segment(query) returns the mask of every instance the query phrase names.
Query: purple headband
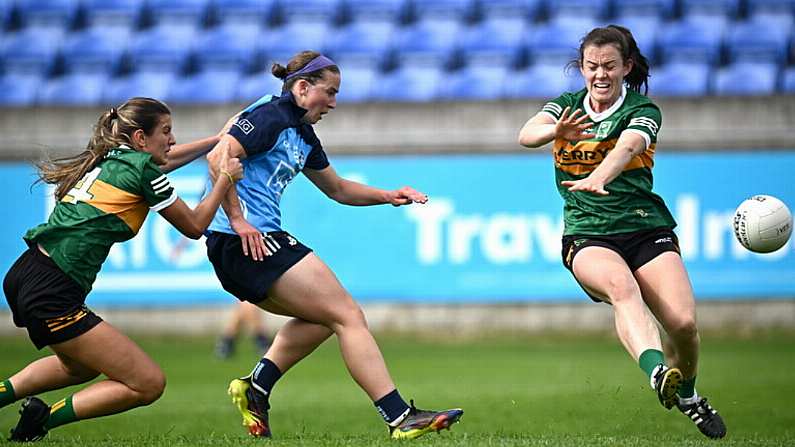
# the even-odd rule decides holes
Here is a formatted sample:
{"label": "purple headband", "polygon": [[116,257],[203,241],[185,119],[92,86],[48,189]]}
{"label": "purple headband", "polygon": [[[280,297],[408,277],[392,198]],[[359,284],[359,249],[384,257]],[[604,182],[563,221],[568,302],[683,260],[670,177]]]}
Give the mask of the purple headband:
{"label": "purple headband", "polygon": [[302,68],[297,71],[286,76],[284,80],[285,82],[295,77],[305,74],[317,71],[330,66],[336,66],[335,62],[327,57],[322,55],[319,55]]}

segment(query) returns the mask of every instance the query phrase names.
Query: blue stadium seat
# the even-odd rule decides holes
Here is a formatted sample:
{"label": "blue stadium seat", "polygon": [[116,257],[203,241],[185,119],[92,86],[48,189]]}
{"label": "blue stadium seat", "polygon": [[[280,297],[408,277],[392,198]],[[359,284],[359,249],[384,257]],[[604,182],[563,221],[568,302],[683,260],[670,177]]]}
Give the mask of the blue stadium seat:
{"label": "blue stadium seat", "polygon": [[475,11],[475,0],[409,0],[411,15],[416,21],[423,21],[427,20],[434,21],[448,21],[464,23],[474,15]]}
{"label": "blue stadium seat", "polygon": [[562,67],[570,61],[577,59],[580,40],[597,24],[584,19],[584,21],[550,21],[530,31],[526,36],[526,43],[531,63],[552,65]]}
{"label": "blue stadium seat", "polygon": [[653,96],[690,97],[704,96],[709,93],[709,86],[711,70],[709,64],[681,63],[669,63],[659,67],[654,67],[650,70],[649,87],[649,94]]}
{"label": "blue stadium seat", "polygon": [[74,72],[104,74],[111,74],[118,70],[122,56],[129,43],[130,33],[117,28],[100,28],[94,27],[68,35],[61,51],[65,70],[69,72]]}
{"label": "blue stadium seat", "polygon": [[477,13],[475,14],[484,20],[496,18],[516,18],[531,21],[536,19],[542,7],[542,0],[481,0],[476,3]]}
{"label": "blue stadium seat", "polygon": [[43,105],[95,106],[101,104],[102,98],[102,91],[108,80],[107,76],[103,75],[75,73],[46,81],[38,93],[37,104]]}
{"label": "blue stadium seat", "polygon": [[339,29],[334,32],[324,50],[341,66],[347,68],[357,67],[362,68],[377,68],[383,66],[390,51],[392,38],[395,33],[395,25],[390,22],[355,22]]}
{"label": "blue stadium seat", "polygon": [[733,96],[750,96],[769,95],[774,94],[777,86],[778,67],[774,64],[742,63],[735,63],[718,70],[714,78],[714,91],[716,95]]}
{"label": "blue stadium seat", "polygon": [[57,53],[62,43],[64,34],[63,30],[49,27],[45,28],[28,27],[16,32],[5,34],[0,49],[0,59],[3,63],[4,73],[11,74],[46,76],[55,65]]}
{"label": "blue stadium seat", "polygon": [[378,101],[391,102],[409,102],[432,101],[437,98],[439,87],[442,81],[443,71],[438,68],[401,67],[383,76],[378,83],[378,88],[371,92],[371,98]]}
{"label": "blue stadium seat", "polygon": [[26,76],[9,74],[0,77],[0,106],[6,107],[9,106],[15,106],[20,107],[34,105],[42,80],[39,76],[33,75]]}
{"label": "blue stadium seat", "polygon": [[234,101],[237,87],[241,77],[238,73],[234,73],[226,71],[220,72],[206,71],[185,77],[176,79],[172,85],[170,90],[165,99],[170,103],[189,104],[221,104]]}
{"label": "blue stadium seat", "polygon": [[196,27],[200,28],[207,18],[209,3],[210,0],[147,0],[146,5],[146,10],[151,21],[156,25],[187,27]]}
{"label": "blue stadium seat", "polygon": [[613,0],[613,11],[615,16],[655,16],[661,19],[667,19],[673,17],[675,12],[675,0]]}
{"label": "blue stadium seat", "polygon": [[237,72],[243,72],[255,67],[256,43],[260,36],[262,28],[255,26],[247,26],[227,24],[200,32],[193,48],[194,61],[198,70],[202,71],[207,70],[220,71],[227,70]]}
{"label": "blue stadium seat", "polygon": [[675,62],[707,63],[714,64],[718,62],[723,37],[721,30],[707,26],[696,20],[683,20],[667,24],[665,31],[658,34],[658,43],[661,57],[664,63]]}
{"label": "blue stadium seat", "polygon": [[795,94],[795,67],[789,67],[783,71],[781,83],[781,87],[783,92],[790,94]]}
{"label": "blue stadium seat", "polygon": [[585,82],[579,69],[575,68],[568,68],[563,71],[563,75],[566,80],[568,84],[568,91],[573,92],[579,91],[585,88]]}
{"label": "blue stadium seat", "polygon": [[117,27],[121,27],[131,29],[135,29],[141,18],[143,12],[144,0],[83,0],[83,8],[86,24],[90,26]]}
{"label": "blue stadium seat", "polygon": [[373,23],[385,23],[400,24],[404,19],[407,13],[407,0],[343,0],[341,5],[344,15],[350,22]]}
{"label": "blue stadium seat", "polygon": [[276,0],[214,0],[213,5],[213,14],[216,20],[221,24],[240,25],[249,26],[253,25],[264,27],[274,19]]}
{"label": "blue stadium seat", "polygon": [[268,68],[273,61],[286,65],[290,58],[297,53],[304,50],[310,50],[321,51],[326,45],[330,35],[329,26],[324,23],[319,23],[309,26],[305,26],[299,22],[297,23],[290,23],[274,29],[266,30],[259,40],[257,49],[268,63]]}
{"label": "blue stadium seat", "polygon": [[235,94],[235,100],[244,103],[249,103],[266,94],[281,95],[281,91],[283,84],[281,80],[273,76],[269,69],[254,74],[243,77],[239,82]]}
{"label": "blue stadium seat", "polygon": [[610,4],[607,0],[555,0],[547,3],[547,8],[549,16],[554,19],[567,18],[582,18],[586,17],[595,20],[599,20],[607,16]]}
{"label": "blue stadium seat", "polygon": [[465,30],[459,44],[459,48],[466,65],[475,65],[512,67],[518,64],[523,56],[524,46],[523,36],[529,27],[528,22],[520,18],[513,19],[507,18],[492,18],[483,21]]}
{"label": "blue stadium seat", "polygon": [[72,27],[77,16],[79,4],[78,0],[17,0],[16,7],[17,12],[22,25],[27,27],[48,28],[54,28],[62,30],[67,30]]}
{"label": "blue stadium seat", "polygon": [[457,100],[495,100],[502,97],[503,90],[507,80],[508,70],[506,67],[492,67],[470,66],[446,75],[444,81],[440,85],[438,99]]}
{"label": "blue stadium seat", "polygon": [[327,24],[332,25],[337,22],[342,10],[342,8],[340,0],[279,0],[279,11],[282,19],[288,23],[301,24],[305,24],[310,27],[316,24]]}
{"label": "blue stadium seat", "polygon": [[772,25],[766,21],[759,21],[755,20],[736,23],[726,37],[726,46],[728,57],[731,62],[764,62],[782,64],[786,63],[789,40],[789,31]]}
{"label": "blue stadium seat", "polygon": [[740,0],[680,0],[681,4],[681,10],[682,16],[721,16],[729,19],[733,19],[739,15]]}
{"label": "blue stadium seat", "polygon": [[[0,1],[0,31],[5,30],[8,22],[9,22],[12,8],[12,4],[9,0]],[[0,36],[2,35],[0,32]]]}
{"label": "blue stadium seat", "polygon": [[395,43],[396,58],[400,65],[411,65],[417,67],[436,67],[443,68],[448,64],[453,56],[453,51],[461,33],[461,25],[456,22],[438,22],[424,21],[401,29],[396,36]]}
{"label": "blue stadium seat", "polygon": [[643,55],[652,63],[656,62],[657,56],[657,34],[659,29],[664,29],[661,19],[657,16],[636,16],[631,15],[613,18],[609,24],[615,24],[623,26],[631,31]]}
{"label": "blue stadium seat", "polygon": [[338,102],[345,103],[354,103],[367,101],[371,99],[371,93],[373,89],[378,83],[379,78],[382,76],[380,70],[373,68],[343,68],[341,72],[341,84],[340,91],[337,96]]}
{"label": "blue stadium seat", "polygon": [[178,73],[183,70],[187,62],[196,32],[191,28],[182,27],[158,26],[138,33],[133,36],[129,49],[129,58],[132,71],[141,72],[145,71],[152,72],[163,72]]}
{"label": "blue stadium seat", "polygon": [[159,99],[165,98],[170,89],[175,77],[172,73],[145,73],[133,73],[127,76],[111,79],[103,89],[102,100],[103,103],[112,105],[121,104],[132,97],[141,96]]}
{"label": "blue stadium seat", "polygon": [[508,98],[533,98],[554,99],[569,89],[570,80],[566,76],[563,68],[546,65],[533,65],[524,69],[513,72],[509,74],[509,81],[504,84],[503,95]]}
{"label": "blue stadium seat", "polygon": [[747,11],[750,16],[758,14],[775,15],[790,15],[795,13],[795,0],[746,0],[747,4]]}

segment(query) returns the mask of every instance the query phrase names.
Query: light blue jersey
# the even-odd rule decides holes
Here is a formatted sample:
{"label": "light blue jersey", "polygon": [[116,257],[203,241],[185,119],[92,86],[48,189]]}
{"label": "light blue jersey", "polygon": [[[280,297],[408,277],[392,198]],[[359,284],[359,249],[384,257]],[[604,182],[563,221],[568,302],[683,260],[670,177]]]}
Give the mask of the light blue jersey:
{"label": "light blue jersey", "polygon": [[[305,168],[321,170],[329,165],[325,152],[311,125],[301,121],[307,111],[296,104],[292,95],[289,91],[281,97],[266,95],[245,109],[229,132],[243,147],[248,157],[241,161],[245,169],[243,178],[236,186],[245,219],[261,232],[281,231],[280,199],[287,185]],[[224,210],[220,207],[207,231],[213,231],[234,234]],[[211,191],[211,185],[206,190]]]}

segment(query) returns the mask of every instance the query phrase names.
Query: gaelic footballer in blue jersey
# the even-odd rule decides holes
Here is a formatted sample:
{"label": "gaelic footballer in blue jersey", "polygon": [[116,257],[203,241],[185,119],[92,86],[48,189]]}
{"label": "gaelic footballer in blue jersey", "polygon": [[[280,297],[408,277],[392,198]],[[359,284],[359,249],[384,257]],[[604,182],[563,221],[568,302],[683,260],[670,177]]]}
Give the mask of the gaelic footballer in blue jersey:
{"label": "gaelic footballer in blue jersey", "polygon": [[331,199],[343,204],[360,206],[386,204],[397,206],[427,202],[427,196],[407,186],[394,190],[385,190],[343,179],[333,169],[312,126],[336,107],[336,95],[340,88],[340,71],[334,62],[317,52],[305,51],[294,56],[285,67],[275,63],[271,72],[285,82],[280,96],[265,96],[244,110],[221,144],[229,144],[232,156],[242,158],[247,175],[230,193],[210,226],[207,240],[208,256],[223,287],[239,299],[252,302],[266,311],[293,317],[276,335],[271,347],[249,375],[231,382],[228,390],[251,435],[266,437],[271,435],[268,419],[269,397],[275,382],[294,365],[333,334],[337,335],[344,360],[353,378],[369,396],[389,426],[392,438],[411,438],[448,427],[459,419],[463,412],[458,409],[436,412],[423,411],[407,404],[397,391],[360,308],[330,270],[314,253],[281,227],[280,200],[290,182],[301,172]]}

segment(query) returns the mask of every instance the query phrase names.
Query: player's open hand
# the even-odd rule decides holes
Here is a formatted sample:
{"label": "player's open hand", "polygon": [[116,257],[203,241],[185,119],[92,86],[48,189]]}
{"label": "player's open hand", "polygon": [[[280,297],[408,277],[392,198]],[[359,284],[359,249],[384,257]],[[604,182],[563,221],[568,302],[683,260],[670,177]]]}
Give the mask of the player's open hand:
{"label": "player's open hand", "polygon": [[558,138],[573,142],[596,137],[592,132],[593,122],[584,122],[588,119],[588,115],[584,113],[581,109],[577,109],[569,115],[570,107],[566,107],[563,112],[560,118],[555,125],[555,138]]}
{"label": "player's open hand", "polygon": [[271,256],[272,253],[265,244],[263,234],[242,217],[230,219],[230,225],[235,232],[240,236],[242,249],[244,256],[249,256],[256,261],[262,261],[267,256]]}
{"label": "player's open hand", "polygon": [[595,178],[590,176],[578,180],[562,181],[560,184],[568,188],[568,190],[573,192],[580,191],[591,193],[596,195],[605,196],[610,194],[605,188],[604,182]]}
{"label": "player's open hand", "polygon": [[398,206],[411,204],[416,202],[423,204],[428,201],[428,196],[408,186],[405,186],[401,188],[390,192],[389,201],[393,206]]}

